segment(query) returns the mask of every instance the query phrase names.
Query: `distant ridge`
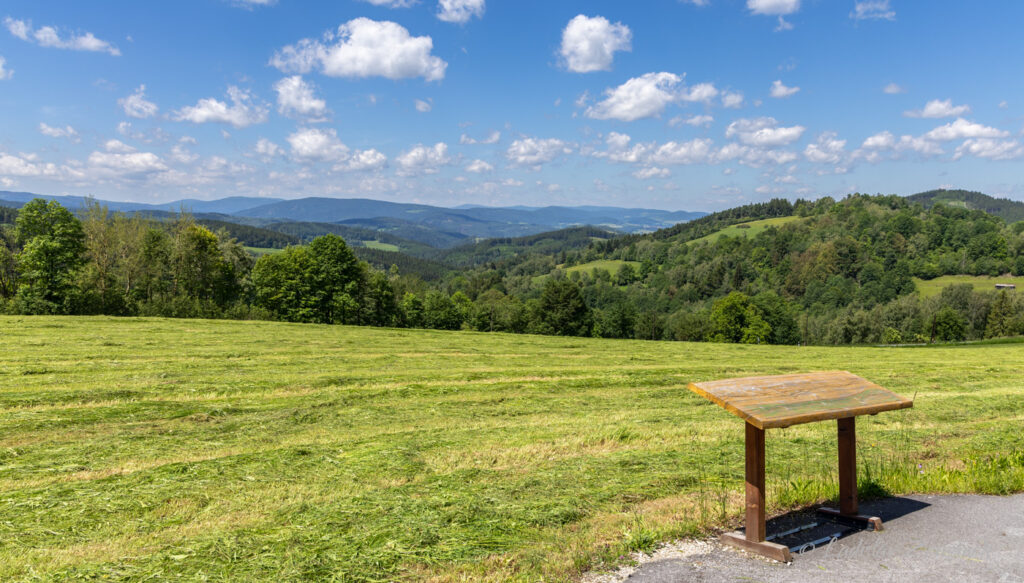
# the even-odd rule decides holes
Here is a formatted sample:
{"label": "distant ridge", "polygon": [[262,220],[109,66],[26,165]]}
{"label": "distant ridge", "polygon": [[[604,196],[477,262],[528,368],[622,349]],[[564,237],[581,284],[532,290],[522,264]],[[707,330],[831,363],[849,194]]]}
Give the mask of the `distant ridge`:
{"label": "distant ridge", "polygon": [[936,204],[944,204],[948,206],[958,206],[974,210],[980,210],[999,217],[1010,223],[1024,220],[1024,203],[1004,198],[996,198],[976,191],[938,189],[907,196],[908,200],[921,203],[925,208],[931,208]]}

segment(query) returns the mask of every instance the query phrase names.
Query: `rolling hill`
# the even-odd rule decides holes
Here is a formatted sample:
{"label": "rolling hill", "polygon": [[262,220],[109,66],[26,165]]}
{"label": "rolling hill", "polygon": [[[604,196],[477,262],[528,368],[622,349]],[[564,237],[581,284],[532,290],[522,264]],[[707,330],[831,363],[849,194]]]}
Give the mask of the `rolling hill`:
{"label": "rolling hill", "polygon": [[925,208],[931,208],[937,204],[944,204],[948,206],[956,206],[973,210],[980,210],[999,217],[1010,223],[1024,220],[1024,202],[1015,201],[1004,198],[997,198],[978,192],[962,190],[950,190],[940,189],[920,193],[909,196],[908,200],[921,203]]}

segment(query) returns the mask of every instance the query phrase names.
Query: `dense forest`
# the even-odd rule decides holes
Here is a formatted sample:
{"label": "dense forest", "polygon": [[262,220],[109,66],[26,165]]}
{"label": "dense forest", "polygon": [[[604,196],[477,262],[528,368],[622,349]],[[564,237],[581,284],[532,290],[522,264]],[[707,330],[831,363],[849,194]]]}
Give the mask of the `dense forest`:
{"label": "dense forest", "polygon": [[[930,279],[943,275],[1024,275],[1024,222],[1011,223],[982,211],[936,203],[931,207],[897,196],[851,195],[843,200],[775,201],[735,208],[645,235],[614,236],[606,230],[586,227],[520,238],[487,240],[440,252],[418,249],[422,257],[347,244],[343,237],[308,225],[286,232],[201,221],[182,213],[171,220],[111,213],[94,203],[76,215],[55,202],[35,199],[18,210],[0,208],[0,312],[31,314],[93,314],[278,319],[290,321],[651,339],[793,344],[901,343],[1005,337],[1024,334],[1024,301],[1019,292],[976,291],[969,285],[950,286],[928,299],[917,294],[913,278]],[[282,251],[255,257],[238,240],[254,237]],[[749,228],[751,221],[764,221],[760,229]]]}

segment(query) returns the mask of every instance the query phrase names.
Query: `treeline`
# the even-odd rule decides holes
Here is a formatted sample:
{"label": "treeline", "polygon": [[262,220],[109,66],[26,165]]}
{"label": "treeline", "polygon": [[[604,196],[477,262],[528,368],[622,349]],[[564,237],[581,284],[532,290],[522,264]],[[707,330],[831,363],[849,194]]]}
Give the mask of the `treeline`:
{"label": "treeline", "polygon": [[[585,228],[523,244],[516,253],[461,271],[391,252],[351,247],[334,233],[255,259],[225,228],[215,232],[184,214],[169,222],[112,213],[93,203],[79,218],[56,203],[37,200],[27,204],[0,227],[0,309],[17,313],[145,315],[181,317],[265,318],[292,321],[648,339],[790,344],[891,343],[959,340],[1024,335],[1024,299],[1019,292],[975,292],[970,285],[949,287],[927,300],[915,293],[914,277],[928,279],[947,274],[1024,275],[1024,222],[1011,225],[982,212],[939,205],[929,210],[898,197],[853,195],[841,201],[773,201],[707,217],[704,223],[646,235],[603,240]],[[719,237],[697,241],[713,227],[778,216],[794,216],[793,220],[750,237]],[[617,262],[617,270],[564,271],[566,267],[598,260]],[[521,245],[516,239],[482,247],[498,249]]]}

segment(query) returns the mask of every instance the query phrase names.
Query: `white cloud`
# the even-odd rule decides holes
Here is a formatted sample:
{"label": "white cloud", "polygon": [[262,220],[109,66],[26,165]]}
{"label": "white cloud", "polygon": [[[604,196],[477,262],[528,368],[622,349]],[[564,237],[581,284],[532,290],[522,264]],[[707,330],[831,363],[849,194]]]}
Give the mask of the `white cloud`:
{"label": "white cloud", "polygon": [[104,143],[104,148],[107,152],[124,154],[137,152],[137,149],[116,139],[111,139]]}
{"label": "white cloud", "polygon": [[74,142],[79,142],[80,140],[78,133],[73,127],[69,125],[63,128],[56,127],[52,127],[44,123],[39,123],[39,129],[40,133],[46,136],[56,138],[66,138]]}
{"label": "white cloud", "polygon": [[485,173],[493,171],[494,167],[489,163],[482,160],[476,159],[471,162],[466,166],[465,171],[472,173]]}
{"label": "white cloud", "polygon": [[460,24],[464,24],[474,17],[479,18],[483,17],[485,10],[485,0],[439,0],[437,18],[445,22]]}
{"label": "white cloud", "polygon": [[699,102],[708,103],[713,99],[718,96],[719,92],[717,88],[712,83],[701,83],[691,87],[687,90],[680,93],[679,99],[688,102]]}
{"label": "white cloud", "polygon": [[1007,160],[1019,158],[1024,156],[1024,147],[1016,140],[1000,140],[984,138],[967,139],[956,151],[953,158],[955,160],[967,155],[996,160]]}
{"label": "white cloud", "polygon": [[451,160],[448,154],[448,145],[440,141],[433,146],[417,145],[407,151],[400,154],[396,159],[399,166],[399,175],[410,176],[422,174],[434,174],[439,172],[439,167],[448,164]]}
{"label": "white cloud", "polygon": [[800,91],[799,87],[786,87],[780,79],[773,82],[770,91],[770,95],[774,98],[786,98],[791,96]]}
{"label": "white cloud", "polygon": [[145,99],[145,90],[146,86],[143,84],[138,87],[132,95],[118,100],[118,104],[122,107],[126,115],[130,117],[143,119],[154,116],[158,111],[158,105]]}
{"label": "white cloud", "polygon": [[903,112],[906,117],[921,118],[933,118],[956,117],[970,112],[971,108],[967,105],[954,106],[950,98],[944,101],[936,100],[929,101],[922,110],[916,110]]}
{"label": "white cloud", "polygon": [[895,20],[895,11],[890,8],[890,0],[864,0],[855,2],[854,11],[850,13],[850,18],[857,20],[877,19],[882,20]]}
{"label": "white cloud", "polygon": [[626,163],[637,163],[645,160],[650,154],[654,147],[654,143],[644,144],[637,144],[630,147],[632,138],[628,135],[616,132],[612,132],[606,137],[607,151],[594,153],[594,157],[605,158],[613,162]]}
{"label": "white cloud", "polygon": [[741,107],[744,101],[744,95],[740,92],[726,92],[722,94],[722,103],[723,107],[733,109]]}
{"label": "white cloud", "polygon": [[347,160],[340,165],[336,165],[334,169],[352,171],[363,171],[380,169],[387,165],[387,156],[375,149],[357,151]]}
{"label": "white cloud", "polygon": [[421,113],[429,113],[432,109],[432,105],[430,102],[418,99],[416,99],[414,103],[416,110]]}
{"label": "white cloud", "polygon": [[232,2],[235,6],[252,9],[255,6],[268,6],[276,4],[276,0],[232,0]]}
{"label": "white cloud", "polygon": [[284,115],[293,115],[320,118],[327,113],[326,101],[316,97],[314,91],[314,87],[299,75],[295,75],[281,79],[272,86],[277,93],[278,111]]}
{"label": "white cloud", "polygon": [[883,92],[890,95],[901,94],[906,92],[905,88],[895,83],[890,83],[883,88]]}
{"label": "white cloud", "polygon": [[800,0],[747,0],[747,7],[753,14],[772,15],[783,16],[797,12],[800,7]]}
{"label": "white cloud", "polygon": [[671,172],[667,168],[647,167],[634,171],[632,175],[637,179],[644,180],[655,178],[668,178],[671,176]]}
{"label": "white cloud", "polygon": [[271,158],[279,156],[283,153],[282,149],[275,143],[265,138],[260,138],[257,143],[254,149],[256,154],[264,158]]}
{"label": "white cloud", "polygon": [[845,156],[845,152],[846,140],[838,139],[836,132],[825,132],[819,135],[815,143],[808,144],[804,151],[805,158],[811,162],[816,163],[838,164]]}
{"label": "white cloud", "polygon": [[269,63],[283,72],[304,74],[316,69],[329,76],[336,77],[368,77],[379,76],[394,80],[421,77],[428,81],[436,81],[444,78],[447,62],[431,54],[433,42],[430,36],[412,37],[407,29],[394,22],[357,18],[339,26],[337,33],[327,33],[323,40],[304,39],[293,45],[287,46],[275,53]]}
{"label": "white cloud", "polygon": [[926,139],[937,141],[946,141],[962,139],[979,138],[1004,138],[1008,136],[1010,132],[968,121],[962,118],[959,118],[953,122],[936,128],[923,135]]}
{"label": "white cloud", "polygon": [[739,119],[731,123],[726,130],[726,137],[739,139],[741,143],[752,146],[761,147],[774,147],[787,145],[799,139],[802,135],[806,128],[802,126],[779,127],[776,119],[769,117],[763,117],[754,119]]}
{"label": "white cloud", "polygon": [[710,139],[695,139],[687,142],[680,142],[670,141],[658,147],[652,154],[650,160],[656,164],[669,165],[686,165],[711,162],[713,143]]}
{"label": "white cloud", "polygon": [[895,137],[891,132],[885,131],[866,138],[861,147],[865,149],[890,149],[894,147],[896,143]]}
{"label": "white cloud", "polygon": [[349,148],[338,139],[336,131],[333,129],[303,128],[286,137],[291,149],[292,156],[298,160],[304,162],[324,161],[331,162],[340,162],[346,160],[349,155]]}
{"label": "white cloud", "polygon": [[105,152],[93,151],[88,158],[89,164],[99,170],[111,174],[134,175],[149,174],[168,170],[167,166],[157,155],[150,152]]}
{"label": "white cloud", "polygon": [[0,55],[0,80],[8,80],[12,78],[14,71],[10,69],[6,68],[6,59]]}
{"label": "white cloud", "polygon": [[923,137],[916,137],[908,135],[903,135],[898,138],[888,131],[883,131],[865,139],[860,149],[853,153],[854,158],[861,158],[873,163],[884,159],[879,152],[891,151],[897,154],[905,152],[913,152],[925,156],[936,156],[944,153],[941,147],[935,142]]}
{"label": "white cloud", "polygon": [[93,52],[104,52],[114,56],[120,56],[122,52],[108,42],[97,38],[90,32],[79,34],[71,34],[62,38],[56,27],[44,26],[33,31],[30,21],[17,20],[7,16],[3,22],[11,34],[20,39],[29,42],[33,42],[44,47]]}
{"label": "white cloud", "polygon": [[40,163],[31,159],[24,154],[17,156],[0,152],[0,176],[34,177],[43,176],[55,176],[58,172],[57,167],[51,163]]}
{"label": "white cloud", "polygon": [[702,127],[707,128],[714,122],[714,118],[710,115],[693,115],[685,119],[679,115],[668,122],[671,127],[677,127],[685,124],[695,127]]}
{"label": "white cloud", "polygon": [[633,78],[616,88],[606,90],[604,100],[587,109],[585,115],[595,119],[614,119],[622,121],[631,121],[660,115],[667,105],[678,99],[675,87],[681,83],[682,78],[672,73],[663,72],[659,73],[648,73],[640,77]]}
{"label": "white cloud", "polygon": [[560,52],[565,66],[570,71],[582,73],[611,70],[615,51],[630,51],[632,34],[629,28],[621,23],[613,24],[602,16],[590,17],[580,14],[570,20],[563,32]]}
{"label": "white cloud", "polygon": [[548,139],[525,138],[513,141],[506,152],[506,157],[516,165],[538,167],[542,164],[550,162],[563,153],[567,153],[567,144],[561,140],[553,138]]}
{"label": "white cloud", "polygon": [[175,121],[187,121],[198,124],[207,123],[227,123],[236,128],[243,128],[256,124],[264,123],[267,119],[269,109],[264,105],[255,103],[250,93],[231,85],[226,92],[232,103],[231,105],[213,98],[202,98],[195,106],[186,106],[174,114]]}
{"label": "white cloud", "polygon": [[462,134],[460,138],[460,144],[464,145],[489,144],[495,144],[500,141],[501,136],[501,132],[497,131],[491,131],[484,139],[476,139],[471,137],[466,134]]}

